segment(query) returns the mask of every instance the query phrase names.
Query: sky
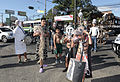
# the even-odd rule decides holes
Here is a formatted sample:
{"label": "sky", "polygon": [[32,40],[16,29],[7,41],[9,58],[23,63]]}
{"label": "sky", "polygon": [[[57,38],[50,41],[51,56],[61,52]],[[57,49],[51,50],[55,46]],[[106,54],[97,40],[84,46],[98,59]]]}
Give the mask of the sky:
{"label": "sky", "polygon": [[[33,19],[33,15],[37,15],[39,14],[35,11],[39,9],[40,10],[44,10],[45,8],[45,0],[0,0],[0,13],[3,13],[4,18],[4,22],[6,17],[7,18],[9,17],[7,13],[6,15],[5,12],[6,8],[8,10],[13,10],[15,11],[15,15],[12,16],[17,16],[20,20],[24,20],[25,18],[26,17],[16,15],[18,14],[17,11],[23,11],[27,12],[27,16],[32,19]],[[118,6],[117,7],[117,8],[110,7],[106,7],[105,5],[117,4],[120,3],[120,0],[92,0],[92,4],[96,6],[98,6],[101,11],[109,10],[113,10],[111,11],[113,12],[115,16],[119,16],[120,18],[120,5]],[[47,11],[56,5],[57,4],[54,4],[50,2],[48,2],[49,1],[53,1],[51,0],[47,0],[47,8],[46,7]],[[35,10],[32,10],[28,9],[28,6],[33,6]],[[1,21],[1,16],[0,18],[0,23]],[[34,18],[38,18],[36,17],[38,16],[34,17]],[[105,7],[103,7],[104,5]],[[38,1],[40,2],[37,2]]]}
{"label": "sky", "polygon": [[[10,16],[7,14],[5,14],[5,10],[14,10],[15,11],[15,15],[12,16],[16,16],[21,20],[25,19],[25,17],[24,16],[20,16],[16,15],[18,14],[18,11],[23,11],[27,12],[27,16],[32,19],[33,19],[33,15],[37,15],[40,14],[35,11],[39,9],[40,10],[44,10],[45,8],[45,0],[38,0],[40,2],[37,2],[37,0],[4,0],[0,0],[0,13],[3,13],[4,18],[4,22],[6,17],[7,18]],[[46,5],[47,9],[46,7],[47,11],[53,7],[54,7],[55,4],[54,4],[50,2],[48,2],[48,1],[52,1],[50,0],[47,1],[47,5],[47,7]],[[27,7],[32,6],[34,7],[34,10],[32,10]],[[1,21],[1,16],[0,18],[0,23]],[[34,20],[36,17],[38,16],[34,17]]]}
{"label": "sky", "polygon": [[[92,4],[98,7],[99,10],[102,11],[113,10],[111,11],[115,14],[113,15],[120,17],[120,6],[120,0],[92,0]],[[113,4],[119,4],[118,6],[116,6]],[[107,5],[113,5],[115,6],[105,6]]]}

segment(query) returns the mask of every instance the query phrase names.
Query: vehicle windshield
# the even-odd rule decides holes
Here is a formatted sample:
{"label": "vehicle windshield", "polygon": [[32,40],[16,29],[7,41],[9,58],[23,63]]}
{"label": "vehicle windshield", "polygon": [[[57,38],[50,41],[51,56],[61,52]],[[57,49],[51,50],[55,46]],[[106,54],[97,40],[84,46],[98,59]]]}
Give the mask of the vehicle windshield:
{"label": "vehicle windshield", "polygon": [[4,32],[8,32],[13,30],[6,28],[5,28],[0,28],[1,31]]}

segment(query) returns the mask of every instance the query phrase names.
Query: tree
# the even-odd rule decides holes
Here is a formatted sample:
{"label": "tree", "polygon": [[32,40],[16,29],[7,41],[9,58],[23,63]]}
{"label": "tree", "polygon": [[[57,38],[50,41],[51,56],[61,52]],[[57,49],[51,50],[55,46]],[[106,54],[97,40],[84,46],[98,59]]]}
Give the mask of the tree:
{"label": "tree", "polygon": [[[82,9],[83,15],[84,18],[90,20],[91,20],[96,17],[94,16],[99,14],[97,13],[99,13],[96,6],[92,5],[92,4],[91,0],[76,0],[77,2],[77,13],[79,13],[79,10]],[[53,0],[53,4],[54,3],[58,4],[54,6],[56,7],[53,8],[57,9],[57,12],[60,12],[55,15],[67,15],[75,13],[74,12],[74,0]],[[50,11],[49,9],[48,16],[46,17],[51,17],[52,13],[52,8]]]}
{"label": "tree", "polygon": [[64,13],[65,14],[71,14],[73,10],[74,6],[74,2],[73,4],[74,0],[53,0],[53,3],[59,4],[58,5],[57,4],[55,8],[59,11]]}
{"label": "tree", "polygon": [[59,12],[57,6],[55,6],[49,10],[46,17],[48,19],[53,19],[53,17],[57,15],[61,15],[60,10]]}

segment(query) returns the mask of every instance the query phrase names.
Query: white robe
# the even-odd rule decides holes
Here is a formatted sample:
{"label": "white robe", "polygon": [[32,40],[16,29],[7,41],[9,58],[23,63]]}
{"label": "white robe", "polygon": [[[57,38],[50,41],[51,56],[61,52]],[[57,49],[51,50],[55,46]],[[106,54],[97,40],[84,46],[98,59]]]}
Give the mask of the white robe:
{"label": "white robe", "polygon": [[21,29],[20,29],[18,25],[14,30],[13,33],[13,35],[15,39],[15,53],[18,54],[24,54],[26,51],[26,44],[22,41],[20,40],[23,40],[25,36],[25,35]]}

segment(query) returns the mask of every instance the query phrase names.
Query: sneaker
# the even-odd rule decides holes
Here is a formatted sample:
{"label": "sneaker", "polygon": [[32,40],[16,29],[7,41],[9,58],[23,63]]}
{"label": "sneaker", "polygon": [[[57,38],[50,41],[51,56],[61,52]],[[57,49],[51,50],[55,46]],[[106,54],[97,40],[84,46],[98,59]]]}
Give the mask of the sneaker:
{"label": "sneaker", "polygon": [[21,60],[18,60],[18,63],[22,63]]}
{"label": "sneaker", "polygon": [[90,71],[88,69],[85,74],[86,79],[87,78],[90,78]]}
{"label": "sneaker", "polygon": [[90,75],[85,74],[85,78],[92,78],[92,76]]}
{"label": "sneaker", "polygon": [[92,51],[94,51],[93,47],[91,50]]}
{"label": "sneaker", "polygon": [[55,63],[58,64],[58,60],[56,60]]}
{"label": "sneaker", "polygon": [[95,53],[98,51],[94,50],[94,54]]}
{"label": "sneaker", "polygon": [[62,63],[63,63],[61,59],[59,62]]}
{"label": "sneaker", "polygon": [[54,54],[54,50],[52,48],[52,54]]}
{"label": "sneaker", "polygon": [[39,73],[43,73],[43,68],[40,68]]}
{"label": "sneaker", "polygon": [[67,69],[66,67],[63,71],[63,72],[67,72],[68,67]]}
{"label": "sneaker", "polygon": [[44,64],[43,67],[47,67],[49,65]]}
{"label": "sneaker", "polygon": [[31,59],[24,59],[24,62],[27,62]]}
{"label": "sneaker", "polygon": [[92,78],[92,73],[88,74],[85,74],[85,78]]}

